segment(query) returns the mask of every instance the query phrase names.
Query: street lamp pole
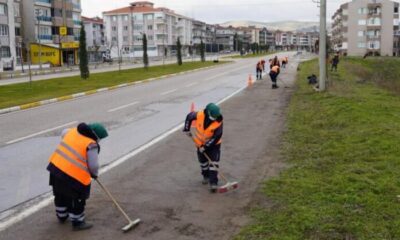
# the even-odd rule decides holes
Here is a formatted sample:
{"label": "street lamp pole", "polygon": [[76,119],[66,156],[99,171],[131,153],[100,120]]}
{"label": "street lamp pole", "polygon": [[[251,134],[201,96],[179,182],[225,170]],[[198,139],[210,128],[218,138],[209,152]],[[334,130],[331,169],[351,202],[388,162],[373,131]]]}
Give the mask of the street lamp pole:
{"label": "street lamp pole", "polygon": [[40,24],[40,20],[42,16],[41,11],[39,8],[36,13],[36,18],[38,22],[38,26],[37,30],[38,34],[39,52],[39,69],[42,70],[42,66],[41,57],[42,53],[41,48],[41,41],[40,26],[41,28]]}
{"label": "street lamp pole", "polygon": [[326,88],[325,84],[326,82],[326,0],[321,0],[320,3],[320,31],[319,52],[319,61],[320,73],[319,90],[323,92]]}

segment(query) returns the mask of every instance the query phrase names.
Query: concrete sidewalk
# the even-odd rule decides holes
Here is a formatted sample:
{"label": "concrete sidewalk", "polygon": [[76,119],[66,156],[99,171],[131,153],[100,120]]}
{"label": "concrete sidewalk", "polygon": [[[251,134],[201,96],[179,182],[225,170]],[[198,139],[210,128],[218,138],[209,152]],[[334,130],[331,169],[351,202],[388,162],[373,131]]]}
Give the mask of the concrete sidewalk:
{"label": "concrete sidewalk", "polygon": [[125,220],[113,206],[111,202],[95,183],[93,183],[93,193],[87,204],[86,219],[95,224],[93,229],[81,232],[72,232],[70,223],[60,224],[56,220],[53,205],[49,205],[0,233],[0,239],[140,239],[229,239],[249,222],[248,211],[254,202],[267,201],[257,196],[258,188],[263,179],[276,176],[284,165],[279,157],[280,137],[285,128],[286,110],[293,91],[293,85],[297,66],[296,59],[291,59],[288,68],[282,70],[280,77],[290,88],[271,89],[269,78],[265,77],[221,105],[224,121],[224,131],[221,160],[221,170],[231,179],[239,180],[239,190],[224,194],[210,194],[206,186],[201,185],[200,167],[196,159],[195,149],[192,142],[179,131],[176,132],[99,177],[120,202],[122,206],[132,218],[141,218],[143,223],[127,234],[121,233],[120,228],[126,224]]}

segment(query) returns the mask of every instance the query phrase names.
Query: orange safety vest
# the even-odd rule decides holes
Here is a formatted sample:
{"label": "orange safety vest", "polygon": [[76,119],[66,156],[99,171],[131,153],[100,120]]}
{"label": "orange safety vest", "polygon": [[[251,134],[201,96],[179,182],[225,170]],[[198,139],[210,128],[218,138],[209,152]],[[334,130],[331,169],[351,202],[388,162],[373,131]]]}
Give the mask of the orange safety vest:
{"label": "orange safety vest", "polygon": [[273,66],[271,70],[272,71],[276,73],[280,72],[279,71],[279,66]]}
{"label": "orange safety vest", "polygon": [[[198,111],[197,114],[196,124],[194,128],[193,139],[195,143],[196,146],[199,147],[203,146],[210,139],[211,139],[216,129],[221,126],[222,122],[213,121],[207,129],[204,129],[204,125],[205,115],[204,111]],[[221,139],[215,144],[221,144],[222,140]]]}
{"label": "orange safety vest", "polygon": [[87,148],[90,144],[97,143],[92,139],[82,135],[78,132],[77,128],[73,128],[67,132],[63,139],[55,151],[52,155],[49,160],[53,165],[69,176],[75,179],[87,187],[91,182],[91,176],[88,168],[87,157]]}

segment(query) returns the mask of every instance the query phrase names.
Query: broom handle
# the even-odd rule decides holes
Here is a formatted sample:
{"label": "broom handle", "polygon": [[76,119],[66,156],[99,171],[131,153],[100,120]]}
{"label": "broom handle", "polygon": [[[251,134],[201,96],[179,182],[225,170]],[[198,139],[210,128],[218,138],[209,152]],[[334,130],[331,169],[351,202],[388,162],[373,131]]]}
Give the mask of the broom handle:
{"label": "broom handle", "polygon": [[[201,153],[207,158],[207,159],[209,163],[210,164],[215,168],[217,169],[215,165],[212,162],[211,158],[204,152]],[[229,182],[226,177],[222,174],[222,172],[218,170],[217,173],[218,171],[218,173],[226,183],[230,183]],[[188,137],[190,137],[193,141],[194,142],[195,142],[193,138],[192,137],[188,135]]]}
{"label": "broom handle", "polygon": [[95,181],[96,179],[96,181],[107,195],[108,195],[118,209],[124,216],[128,221],[128,222],[132,222],[132,221],[129,217],[120,206],[113,196],[111,194],[103,184],[96,178]]}
{"label": "broom handle", "polygon": [[[203,152],[203,154],[207,159],[210,165],[211,164],[214,168],[218,169],[217,168],[213,162],[212,164],[212,161],[210,157],[209,157],[207,153]],[[226,177],[222,174],[222,172],[218,170],[219,171],[217,171],[219,175],[223,178],[226,183],[227,183],[229,182]]]}

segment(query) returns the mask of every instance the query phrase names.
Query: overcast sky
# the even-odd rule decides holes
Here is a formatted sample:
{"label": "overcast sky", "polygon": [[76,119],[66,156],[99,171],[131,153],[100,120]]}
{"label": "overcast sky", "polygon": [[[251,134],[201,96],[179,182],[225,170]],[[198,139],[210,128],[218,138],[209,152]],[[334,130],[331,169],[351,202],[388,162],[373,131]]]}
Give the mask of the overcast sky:
{"label": "overcast sky", "polygon": [[[212,24],[221,23],[233,20],[248,20],[265,22],[291,20],[306,21],[318,21],[319,8],[317,8],[317,4],[312,2],[317,0],[315,0],[150,0],[157,7],[166,7],[171,9],[180,14],[190,17]],[[82,4],[82,15],[87,17],[102,16],[102,12],[117,8],[129,6],[129,2],[134,2],[134,0],[81,0]],[[327,0],[328,8],[328,22],[332,15],[341,4],[351,0]]]}

